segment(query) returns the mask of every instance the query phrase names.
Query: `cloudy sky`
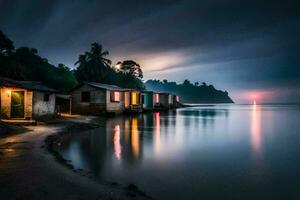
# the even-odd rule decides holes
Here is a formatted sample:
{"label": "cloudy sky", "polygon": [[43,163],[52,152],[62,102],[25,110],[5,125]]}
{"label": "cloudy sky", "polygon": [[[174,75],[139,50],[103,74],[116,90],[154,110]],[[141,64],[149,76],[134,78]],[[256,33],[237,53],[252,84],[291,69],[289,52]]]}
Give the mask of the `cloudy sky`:
{"label": "cloudy sky", "polygon": [[79,54],[89,49],[89,45],[93,42],[100,42],[110,53],[109,58],[115,63],[120,60],[129,59],[135,60],[143,66],[145,80],[150,78],[165,79],[181,82],[185,79],[213,84],[216,88],[228,91],[236,102],[251,102],[254,98],[258,101],[267,102],[300,101],[300,6],[297,1],[237,0],[128,0],[112,0],[108,1],[96,0],[77,0],[71,1],[53,0],[49,1],[35,0],[0,0],[0,28],[14,41],[16,46],[28,46],[37,48],[40,54],[54,64],[63,63],[73,68]]}

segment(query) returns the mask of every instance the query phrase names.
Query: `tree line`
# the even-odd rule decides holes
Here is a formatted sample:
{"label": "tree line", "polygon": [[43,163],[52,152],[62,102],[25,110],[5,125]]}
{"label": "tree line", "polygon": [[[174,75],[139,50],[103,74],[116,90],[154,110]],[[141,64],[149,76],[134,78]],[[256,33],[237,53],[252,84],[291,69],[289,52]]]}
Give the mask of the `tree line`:
{"label": "tree line", "polygon": [[125,88],[144,89],[144,85],[142,81],[143,73],[139,64],[131,60],[126,60],[122,62],[118,62],[117,65],[113,66],[111,61],[106,57],[110,54],[108,51],[104,51],[101,44],[97,43],[91,44],[91,49],[83,54],[79,55],[78,60],[75,64],[76,68],[72,70],[67,66],[63,64],[54,65],[49,63],[47,59],[43,58],[38,54],[38,50],[34,48],[24,47],[16,48],[12,40],[10,39],[0,30],[0,76],[8,77],[17,80],[22,80],[39,81],[48,86],[63,92],[67,92],[81,82],[90,81],[108,84],[113,84]]}
{"label": "tree line", "polygon": [[232,102],[227,92],[217,90],[211,85],[205,83],[199,84],[199,81],[193,84],[186,79],[181,85],[174,82],[154,80],[149,80],[144,83],[142,80],[143,76],[143,72],[140,65],[136,62],[132,60],[119,61],[116,65],[112,65],[112,61],[107,58],[109,52],[103,49],[102,45],[98,43],[92,43],[90,50],[80,55],[75,63],[76,68],[72,70],[67,66],[63,64],[54,65],[49,63],[47,59],[43,58],[38,54],[38,50],[34,48],[24,47],[16,48],[12,40],[10,39],[0,30],[0,76],[2,76],[18,80],[38,81],[48,86],[56,89],[62,92],[68,92],[79,83],[87,81],[116,85],[125,88],[139,89],[141,90],[146,89],[160,92],[162,91],[174,93],[180,96],[182,101],[193,103],[225,103]]}
{"label": "tree line", "polygon": [[213,85],[208,85],[204,82],[203,81],[200,85],[199,82],[192,83],[188,80],[186,80],[182,83],[170,82],[167,80],[159,81],[161,80],[149,80],[145,82],[146,89],[149,90],[160,92],[164,92],[173,93],[179,95],[181,99],[180,101],[182,102],[191,103],[233,103],[232,99],[228,96],[228,92],[226,91],[216,90]]}

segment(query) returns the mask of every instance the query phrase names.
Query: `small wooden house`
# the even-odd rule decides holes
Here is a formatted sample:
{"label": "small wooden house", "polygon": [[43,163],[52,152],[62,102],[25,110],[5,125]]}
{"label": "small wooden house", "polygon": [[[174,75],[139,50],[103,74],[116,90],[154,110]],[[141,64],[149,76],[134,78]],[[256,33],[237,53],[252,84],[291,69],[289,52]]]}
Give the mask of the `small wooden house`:
{"label": "small wooden house", "polygon": [[170,94],[168,96],[168,100],[169,108],[173,108],[174,106],[174,102],[175,104],[174,99],[174,95]]}
{"label": "small wooden house", "polygon": [[144,111],[150,111],[154,109],[155,101],[155,95],[154,95],[155,93],[151,91],[142,91],[141,95],[142,107]]}
{"label": "small wooden house", "polygon": [[160,105],[160,94],[156,92],[153,92],[153,98],[154,104],[154,108]]}
{"label": "small wooden house", "polygon": [[160,110],[161,109],[163,110],[171,108],[170,107],[170,97],[169,99],[170,94],[168,93],[156,93],[154,94],[155,104],[155,108]]}
{"label": "small wooden house", "polygon": [[1,93],[0,97],[1,111],[0,109],[2,119],[29,119],[46,115],[51,115],[55,114],[55,90],[45,86],[39,82],[21,81],[16,81],[8,78],[0,77],[0,85]]}
{"label": "small wooden house", "polygon": [[57,91],[53,89],[46,86],[39,82],[29,81],[22,81],[21,84],[25,86],[24,87],[33,92],[33,99],[32,103],[33,107],[32,106],[33,112],[33,117],[37,117],[47,115],[54,115],[56,112],[55,107],[56,93]]}
{"label": "small wooden house", "polygon": [[173,103],[172,106],[173,108],[177,108],[180,107],[179,98],[179,96],[177,95],[172,95],[173,99]]}
{"label": "small wooden house", "polygon": [[79,114],[97,115],[107,113],[121,113],[125,110],[124,103],[124,89],[117,86],[92,82],[86,82],[81,84],[80,84],[74,88],[71,92],[72,104],[72,113]]}
{"label": "small wooden house", "polygon": [[137,90],[133,89],[125,89],[124,94],[124,100],[125,110],[129,112],[141,112],[142,110],[141,92]]}

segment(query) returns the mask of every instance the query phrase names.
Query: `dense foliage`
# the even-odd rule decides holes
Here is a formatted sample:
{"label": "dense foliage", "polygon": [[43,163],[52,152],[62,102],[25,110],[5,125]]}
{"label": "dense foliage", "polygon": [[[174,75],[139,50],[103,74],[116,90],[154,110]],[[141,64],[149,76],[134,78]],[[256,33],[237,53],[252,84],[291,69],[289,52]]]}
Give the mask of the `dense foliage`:
{"label": "dense foliage", "polygon": [[48,86],[62,91],[67,91],[76,85],[77,81],[72,73],[69,68],[62,64],[55,66],[51,64],[45,59],[39,56],[37,50],[33,48],[23,47],[15,48],[12,41],[8,38],[0,30],[0,76],[11,78],[17,80],[22,80],[39,81]]}
{"label": "dense foliage", "polygon": [[15,48],[13,42],[0,31],[0,76],[2,76],[18,80],[39,81],[48,86],[64,92],[68,91],[78,83],[86,81],[117,85],[124,88],[146,89],[155,91],[175,93],[180,96],[182,102],[197,103],[227,103],[232,102],[227,92],[217,90],[211,85],[207,85],[203,82],[201,86],[197,81],[194,85],[187,80],[180,84],[173,82],[154,80],[149,80],[144,84],[141,79],[143,78],[143,73],[139,64],[131,60],[126,60],[122,62],[118,62],[116,66],[112,66],[110,60],[105,57],[110,53],[108,51],[104,51],[101,45],[97,43],[93,43],[90,50],[79,56],[78,61],[75,63],[78,67],[72,71],[62,63],[57,66],[48,63],[47,59],[39,57],[37,49],[25,47]]}
{"label": "dense foliage", "polygon": [[148,80],[145,84],[146,88],[149,90],[166,92],[173,93],[179,95],[181,99],[180,101],[188,103],[233,103],[233,102],[229,96],[227,91],[223,92],[224,91],[217,90],[211,85],[207,85],[206,83],[202,83],[200,86],[198,82],[194,83],[193,85],[190,81],[186,80],[181,84],[177,84],[176,82],[169,82],[166,80],[161,81],[157,80]]}
{"label": "dense foliage", "polygon": [[102,45],[94,42],[91,46],[91,50],[79,56],[78,61],[74,64],[79,65],[74,71],[76,77],[79,82],[89,81],[102,83],[109,84],[113,84],[125,88],[144,89],[144,85],[139,76],[133,73],[127,73],[121,70],[117,70],[113,67],[111,67],[111,61],[105,57],[109,54],[108,51],[103,51]]}
{"label": "dense foliage", "polygon": [[140,65],[134,61],[132,60],[126,60],[122,62],[118,61],[115,67],[114,65],[114,69],[117,71],[125,73],[128,73],[135,76],[139,78],[143,78],[143,73]]}

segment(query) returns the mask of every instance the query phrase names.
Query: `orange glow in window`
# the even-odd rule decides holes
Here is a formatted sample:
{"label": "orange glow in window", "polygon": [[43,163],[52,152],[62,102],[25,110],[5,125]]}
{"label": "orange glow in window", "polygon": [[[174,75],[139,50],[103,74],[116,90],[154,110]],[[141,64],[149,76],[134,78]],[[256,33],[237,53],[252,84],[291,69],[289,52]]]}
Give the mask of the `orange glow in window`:
{"label": "orange glow in window", "polygon": [[114,94],[114,101],[120,101],[120,92],[115,91]]}
{"label": "orange glow in window", "polygon": [[155,103],[159,103],[159,94],[155,94]]}
{"label": "orange glow in window", "polygon": [[137,99],[137,95],[139,95],[135,92],[132,92],[131,95],[131,104],[133,105],[137,105],[138,104]]}

